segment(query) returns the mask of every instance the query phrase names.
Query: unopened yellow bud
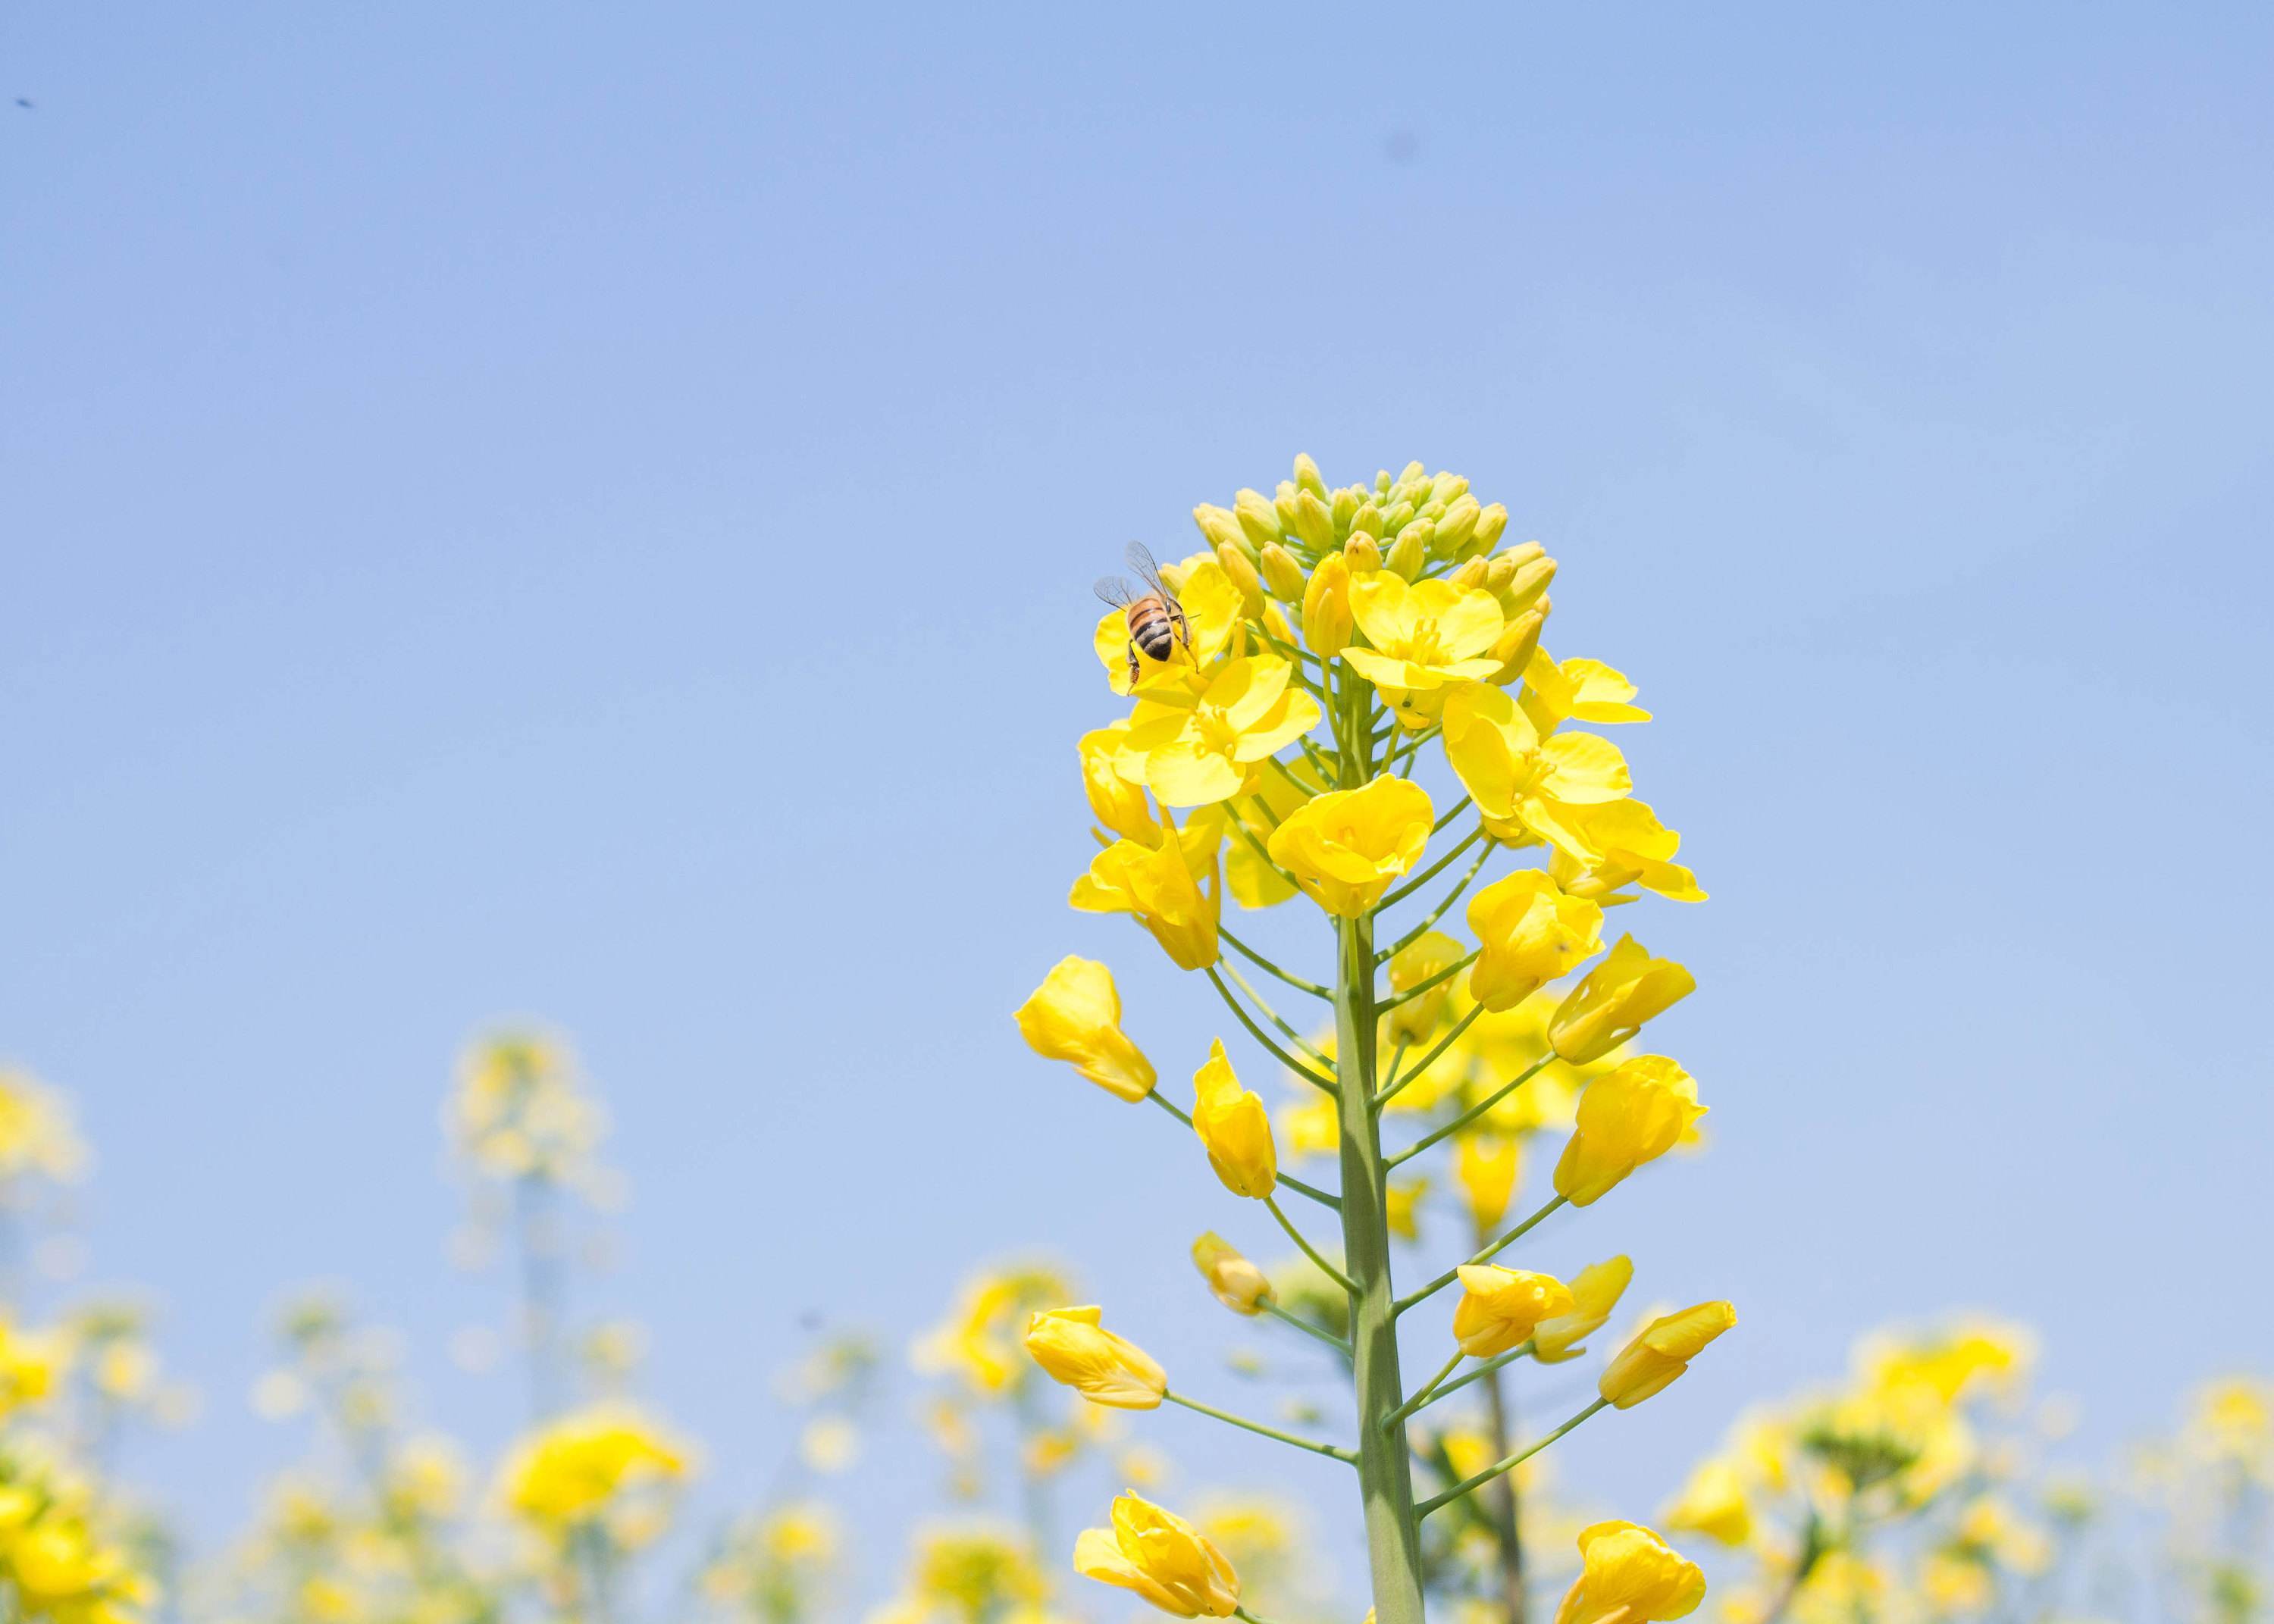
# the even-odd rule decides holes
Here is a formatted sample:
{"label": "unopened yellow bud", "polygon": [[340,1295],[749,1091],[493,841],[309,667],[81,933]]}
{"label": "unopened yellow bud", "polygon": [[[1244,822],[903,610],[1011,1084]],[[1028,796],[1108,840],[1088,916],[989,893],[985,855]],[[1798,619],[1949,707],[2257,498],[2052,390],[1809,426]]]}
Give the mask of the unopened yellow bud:
{"label": "unopened yellow bud", "polygon": [[1492,1233],[1506,1213],[1517,1187],[1520,1162],[1519,1140],[1510,1135],[1473,1132],[1463,1134],[1457,1142],[1453,1162],[1454,1176],[1468,1203],[1472,1225],[1480,1237]]}
{"label": "unopened yellow bud", "polygon": [[1501,600],[1504,615],[1513,620],[1540,600],[1555,577],[1557,566],[1554,558],[1540,556],[1521,565],[1510,578],[1505,587],[1496,595]]}
{"label": "unopened yellow bud", "polygon": [[1433,500],[1449,505],[1465,495],[1469,489],[1469,481],[1464,477],[1446,472],[1440,472],[1432,483],[1431,492]]}
{"label": "unopened yellow bud", "polygon": [[1192,1247],[1193,1259],[1219,1302],[1232,1312],[1254,1317],[1276,1301],[1273,1287],[1261,1270],[1216,1233],[1210,1232],[1200,1236]]}
{"label": "unopened yellow bud", "polygon": [[1436,524],[1435,549],[1439,557],[1457,557],[1473,535],[1481,508],[1472,496],[1464,493],[1450,503]]}
{"label": "unopened yellow bud", "polygon": [[1426,547],[1420,532],[1426,530],[1426,521],[1409,527],[1402,533],[1385,555],[1384,563],[1389,569],[1408,582],[1417,580],[1426,561]]}
{"label": "unopened yellow bud", "polygon": [[1418,510],[1414,503],[1405,500],[1395,500],[1384,513],[1382,534],[1394,536],[1413,519]]}
{"label": "unopened yellow bud", "polygon": [[1164,1369],[1141,1349],[1102,1327],[1102,1309],[1092,1305],[1038,1312],[1031,1315],[1023,1340],[1027,1352],[1048,1375],[1094,1402],[1111,1408],[1141,1410],[1158,1408],[1167,1386]]}
{"label": "unopened yellow bud", "polygon": [[1267,633],[1282,643],[1291,644],[1296,641],[1295,633],[1285,613],[1276,602],[1268,601],[1264,604],[1261,618],[1261,623]]}
{"label": "unopened yellow bud", "polygon": [[1599,1380],[1599,1394],[1620,1409],[1628,1409],[1662,1390],[1685,1372],[1689,1364],[1707,1344],[1736,1324],[1733,1304],[1725,1300],[1701,1304],[1655,1320],[1614,1358]]}
{"label": "unopened yellow bud", "polygon": [[1252,489],[1243,489],[1236,493],[1234,514],[1243,533],[1258,547],[1280,538],[1283,528],[1278,513],[1270,500]]}
{"label": "unopened yellow bud", "polygon": [[1359,507],[1352,518],[1348,531],[1350,535],[1365,534],[1378,537],[1382,533],[1383,515],[1381,508],[1368,500]]}
{"label": "unopened yellow bud", "polygon": [[1480,515],[1472,544],[1481,543],[1480,550],[1487,552],[1498,543],[1506,528],[1509,515],[1504,504],[1494,503],[1484,508]]}
{"label": "unopened yellow bud", "polygon": [[1535,541],[1508,549],[1487,560],[1487,589],[1498,596],[1506,590],[1521,568],[1535,560],[1545,556],[1545,548]]}
{"label": "unopened yellow bud", "polygon": [[1312,571],[1302,600],[1303,643],[1324,659],[1338,655],[1351,640],[1354,628],[1349,592],[1350,569],[1345,553],[1329,553]]}
{"label": "unopened yellow bud", "polygon": [[1369,534],[1359,533],[1353,535],[1344,545],[1343,553],[1352,574],[1369,573],[1382,568],[1382,553],[1378,542]]}
{"label": "unopened yellow bud", "polygon": [[1334,531],[1330,511],[1319,495],[1306,489],[1299,492],[1295,506],[1295,530],[1299,538],[1313,547],[1322,551],[1333,545]]}
{"label": "unopened yellow bud", "polygon": [[1341,488],[1334,492],[1329,504],[1330,515],[1337,537],[1347,536],[1364,500],[1363,493],[1358,486]]}
{"label": "unopened yellow bud", "polygon": [[1246,543],[1236,515],[1230,510],[1215,505],[1203,504],[1193,508],[1193,515],[1198,527],[1213,547],[1229,543],[1237,546]]}
{"label": "unopened yellow bud", "polygon": [[1244,613],[1251,616],[1260,614],[1263,599],[1263,584],[1256,567],[1238,545],[1229,541],[1217,543],[1216,552],[1218,561],[1241,597]]}
{"label": "unopened yellow bud", "polygon": [[1276,541],[1265,545],[1259,551],[1258,560],[1262,581],[1274,596],[1291,601],[1299,601],[1306,584],[1303,570],[1291,553]]}
{"label": "unopened yellow bud", "polygon": [[1324,500],[1329,494],[1317,464],[1307,454],[1298,454],[1293,462],[1294,481],[1298,486]]}
{"label": "unopened yellow bud", "polygon": [[1427,478],[1424,463],[1417,460],[1409,462],[1401,471],[1396,482],[1401,485],[1418,486],[1426,483]]}
{"label": "unopened yellow bud", "polygon": [[1285,531],[1299,533],[1297,521],[1300,492],[1291,481],[1281,481],[1275,490],[1272,504],[1280,529]]}
{"label": "unopened yellow bud", "polygon": [[1451,583],[1465,590],[1477,589],[1489,590],[1488,580],[1491,568],[1484,559],[1471,558],[1450,573],[1448,578]]}
{"label": "unopened yellow bud", "polygon": [[1508,683],[1521,676],[1537,650],[1550,605],[1544,598],[1509,623],[1488,653],[1491,658],[1501,660],[1501,667],[1492,680],[1496,683]]}

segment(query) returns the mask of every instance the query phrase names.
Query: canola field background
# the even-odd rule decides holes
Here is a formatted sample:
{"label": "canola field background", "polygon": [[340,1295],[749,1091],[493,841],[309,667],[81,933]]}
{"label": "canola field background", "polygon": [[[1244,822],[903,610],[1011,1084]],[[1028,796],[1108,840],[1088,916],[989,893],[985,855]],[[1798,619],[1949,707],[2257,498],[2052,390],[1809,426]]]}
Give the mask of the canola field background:
{"label": "canola field background", "polygon": [[[1173,1124],[1035,1056],[1011,1016],[1066,953],[1111,963],[1131,1031],[1178,1098],[1222,1036],[1299,1178],[1292,1086],[1129,921],[1065,907],[1097,846],[1076,740],[1119,716],[1088,585],[1138,537],[1172,566],[1214,543],[1193,510],[1320,467],[1329,485],[1450,467],[1555,560],[1553,649],[1623,673],[1654,720],[1611,731],[1712,901],[1615,910],[1699,987],[1662,1025],[1712,1114],[1593,1209],[1557,1266],[1631,1252],[1638,1272],[1585,1360],[1519,1379],[1517,1430],[1555,1422],[1652,1314],[1727,1297],[1738,1322],[1640,1415],[1596,1420],[1520,1475],[1535,1609],[1556,1607],[1598,1518],[1646,1522],[1706,1569],[1703,1617],[2263,1619],[2274,1312],[2253,1284],[2274,1114],[2248,1018],[2266,966],[2252,814],[2269,789],[2260,621],[2274,236],[2255,198],[2274,145],[2266,19],[2250,11],[1593,17],[771,15],[694,5],[654,19],[410,7],[378,19],[244,5],[199,16],[19,17],[8,26],[0,638],[0,1194],[5,1200],[0,1577],[26,1617],[132,1619],[1124,1618],[1139,1604],[1073,1575],[1073,1541],[1131,1488],[1206,1530],[1270,1624],[1361,1617],[1368,1560],[1339,1470],[1178,1410],[1113,1414],[1049,1383],[1020,1342],[1030,1311],[1091,1302],[1192,1390],[1301,1432],[1348,1400],[1330,1358],[1291,1327],[1227,1317],[1190,1252],[1216,1230],[1296,1292],[1293,1244]],[[1401,1195],[1400,1281],[1427,1276],[1482,1222],[1495,1169],[1476,1154]],[[1483,1537],[1433,1555],[1432,1615],[1506,1616]],[[1794,1595],[1777,1583],[1855,1497],[1873,1498],[1872,1560],[1816,1554]],[[1562,1122],[1513,1170],[1516,1213],[1549,1194]],[[1427,1414],[1446,1471],[1472,1470],[1484,1434]]]}

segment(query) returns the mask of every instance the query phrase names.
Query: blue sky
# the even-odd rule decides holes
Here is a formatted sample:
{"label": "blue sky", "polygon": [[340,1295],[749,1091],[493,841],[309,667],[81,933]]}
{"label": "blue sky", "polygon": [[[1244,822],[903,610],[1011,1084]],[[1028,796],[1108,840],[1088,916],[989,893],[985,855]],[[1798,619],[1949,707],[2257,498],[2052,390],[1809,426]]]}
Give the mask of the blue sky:
{"label": "blue sky", "polygon": [[[2151,1425],[2190,1379],[2264,1358],[2274,1309],[2235,1283],[2274,1223],[2265,1046],[2247,1024],[2265,984],[2269,362],[2274,362],[2274,25],[2258,7],[1994,7],[1072,12],[404,5],[369,13],[282,5],[17,12],[1,35],[0,227],[0,1049],[73,1092],[103,1163],[84,1207],[97,1280],[147,1282],[207,1418],[143,1455],[146,1476],[217,1533],[285,1447],[243,1410],[279,1290],[329,1277],[408,1334],[430,1413],[492,1443],[509,1402],[441,1355],[501,1283],[448,1273],[437,1108],[455,1047],[486,1019],[533,1012],[576,1034],[620,1119],[623,1267],[593,1298],[652,1327],[651,1396],[708,1441],[717,1499],[755,1491],[785,1440],[761,1389],[810,1304],[904,1335],[983,1257],[1043,1243],[1166,1357],[1202,1362],[1230,1339],[1183,1257],[1198,1228],[1237,1226],[1190,1147],[1025,1055],[1007,1013],[1064,951],[1111,958],[1148,1043],[1193,1055],[1216,1015],[1127,924],[1063,908],[1088,845],[1071,741],[1113,711],[1088,653],[1089,583],[1133,536],[1178,547],[1191,505],[1274,481],[1306,449],[1337,483],[1416,458],[1463,471],[1561,559],[1555,647],[1626,668],[1660,720],[1623,743],[1715,899],[1646,921],[1702,984],[1663,1034],[1714,1106],[1713,1154],[1639,1180],[1555,1244],[1634,1252],[1648,1297],[1736,1298],[1743,1333],[1636,1425],[1602,1431],[1567,1469],[1621,1510],[1647,1511],[1741,1402],[1826,1369],[1873,1322],[1978,1304],[2035,1323],[2097,1447]],[[1160,1436],[1196,1462],[1267,1481],[1282,1465],[1172,1418]],[[855,1490],[882,1541],[914,1492],[884,1471]]]}

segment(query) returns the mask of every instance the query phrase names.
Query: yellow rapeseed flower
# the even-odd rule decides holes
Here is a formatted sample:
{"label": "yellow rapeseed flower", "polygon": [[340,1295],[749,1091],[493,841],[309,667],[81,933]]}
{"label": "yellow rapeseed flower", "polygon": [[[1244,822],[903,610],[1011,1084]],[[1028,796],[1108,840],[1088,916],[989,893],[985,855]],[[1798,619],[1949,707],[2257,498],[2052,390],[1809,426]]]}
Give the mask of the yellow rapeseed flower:
{"label": "yellow rapeseed flower", "polygon": [[1529,868],[1510,875],[1479,891],[1470,901],[1465,916],[1480,945],[1480,956],[1469,974],[1469,993],[1489,1011],[1510,1011],[1546,983],[1557,979],[1600,950],[1601,908],[1593,902],[1567,895],[1545,871]]}
{"label": "yellow rapeseed flower", "polygon": [[1580,1340],[1592,1335],[1607,1321],[1631,1281],[1633,1267],[1627,1256],[1618,1255],[1583,1269],[1569,1282],[1574,1305],[1570,1310],[1541,1321],[1533,1330],[1534,1357],[1541,1364],[1559,1363],[1577,1355]]}
{"label": "yellow rapeseed flower", "polygon": [[1674,960],[1653,958],[1631,935],[1624,936],[1558,1007],[1549,1025],[1549,1037],[1559,1056],[1577,1064],[1601,1057],[1636,1035],[1644,1024],[1694,990],[1696,983],[1688,969]]}
{"label": "yellow rapeseed flower", "polygon": [[1164,1370],[1142,1350],[1101,1327],[1102,1309],[1092,1305],[1037,1312],[1030,1317],[1023,1340],[1028,1353],[1046,1373],[1095,1403],[1115,1409],[1144,1410],[1158,1408],[1167,1386]]}
{"label": "yellow rapeseed flower", "polygon": [[1536,836],[1587,862],[1596,855],[1579,823],[1586,808],[1625,798],[1632,780],[1617,747],[1593,734],[1561,733],[1543,738],[1505,690],[1486,683],[1464,683],[1446,692],[1443,707],[1442,743],[1449,762],[1478,807],[1488,833],[1511,842]]}
{"label": "yellow rapeseed flower", "polygon": [[1675,1553],[1655,1531],[1632,1522],[1615,1521],[1592,1524],[1577,1536],[1584,1568],[1558,1608],[1554,1624],[1647,1624],[1684,1617],[1697,1607],[1706,1594],[1706,1579],[1698,1566]]}
{"label": "yellow rapeseed flower", "polygon": [[1209,1058],[1194,1076],[1193,1127],[1220,1181],[1235,1194],[1256,1199],[1270,1195],[1276,1184],[1276,1158],[1269,1115],[1258,1094],[1241,1088],[1220,1039],[1212,1040]]}
{"label": "yellow rapeseed flower", "polygon": [[1452,1330],[1463,1353],[1487,1359],[1514,1348],[1532,1336],[1538,1323],[1570,1312],[1576,1307],[1571,1289],[1550,1274],[1487,1265],[1463,1265],[1457,1272],[1465,1294],[1455,1312]]}
{"label": "yellow rapeseed flower", "polygon": [[1736,1324],[1734,1306],[1725,1300],[1701,1304],[1655,1320],[1615,1357],[1599,1380],[1599,1394],[1621,1410],[1630,1408],[1665,1388],[1687,1370],[1689,1362],[1707,1344]]}
{"label": "yellow rapeseed flower", "polygon": [[1270,857],[1329,914],[1346,918],[1359,918],[1372,910],[1394,881],[1415,865],[1427,846],[1434,814],[1427,791],[1409,780],[1384,776],[1356,790],[1330,792],[1314,798],[1283,821],[1268,841]]}
{"label": "yellow rapeseed flower", "polygon": [[1141,1101],[1155,1088],[1157,1076],[1149,1060],[1121,1028],[1121,1004],[1110,968],[1099,962],[1071,955],[1058,961],[1015,1015],[1020,1030],[1030,1047],[1043,1056],[1073,1064],[1080,1075],[1127,1101]]}
{"label": "yellow rapeseed flower", "polygon": [[1141,759],[1143,780],[1163,804],[1182,808],[1226,801],[1247,789],[1263,762],[1317,726],[1323,713],[1311,693],[1295,684],[1291,663],[1274,655],[1237,657],[1223,665],[1196,697],[1173,694],[1138,703],[1122,744],[1126,756]]}
{"label": "yellow rapeseed flower", "polygon": [[1189,628],[1189,642],[1179,636],[1167,661],[1156,661],[1140,650],[1137,654],[1139,673],[1133,688],[1128,675],[1130,642],[1126,615],[1118,609],[1106,610],[1094,628],[1093,647],[1114,694],[1148,698],[1178,693],[1196,694],[1205,688],[1209,675],[1227,653],[1237,653],[1246,605],[1241,592],[1212,554],[1198,554],[1163,572],[1178,577],[1172,584]]}
{"label": "yellow rapeseed flower", "polygon": [[1157,846],[1161,827],[1150,807],[1141,776],[1134,780],[1124,775],[1120,765],[1129,749],[1130,720],[1125,718],[1083,734],[1078,742],[1087,799],[1098,823],[1116,836]]}
{"label": "yellow rapeseed flower", "polygon": [[1630,703],[1637,690],[1624,674],[1600,661],[1578,658],[1558,663],[1543,649],[1535,649],[1525,668],[1522,703],[1526,714],[1541,734],[1552,733],[1567,718],[1595,725],[1637,723],[1651,720],[1651,713]]}
{"label": "yellow rapeseed flower", "polygon": [[[1456,938],[1442,931],[1429,930],[1395,954],[1388,963],[1386,978],[1392,995],[1402,995],[1434,979],[1467,956],[1468,949]],[[1397,1004],[1385,1018],[1384,1029],[1388,1043],[1421,1044],[1436,1032],[1459,977],[1448,976],[1426,990]]]}
{"label": "yellow rapeseed flower", "polygon": [[1743,1545],[1751,1538],[1753,1523],[1743,1477],[1733,1462],[1712,1458],[1697,1466],[1675,1499],[1661,1511],[1661,1519],[1669,1529],[1698,1532],[1731,1548]]}
{"label": "yellow rapeseed flower", "polygon": [[1628,884],[1637,884],[1676,901],[1697,902],[1706,900],[1692,870],[1672,861],[1682,844],[1680,834],[1663,826],[1649,804],[1630,797],[1596,804],[1568,806],[1562,809],[1561,823],[1574,848],[1559,845],[1551,855],[1549,872],[1571,894],[1612,902],[1631,899],[1617,894]]}
{"label": "yellow rapeseed flower", "polygon": [[1436,579],[1410,584],[1393,570],[1380,570],[1353,575],[1349,593],[1352,617],[1372,647],[1350,646],[1342,650],[1342,658],[1382,692],[1382,699],[1410,725],[1423,725],[1434,715],[1443,690],[1451,685],[1490,679],[1502,664],[1489,654],[1506,627],[1500,605],[1490,592]]}
{"label": "yellow rapeseed flower", "polygon": [[1577,1207],[1590,1205],[1641,1166],[1671,1150],[1707,1109],[1697,1103],[1695,1081],[1676,1063],[1664,1056],[1646,1056],[1631,1059],[1589,1084],[1578,1101],[1576,1131],[1564,1147],[1553,1177],[1556,1191]]}
{"label": "yellow rapeseed flower", "polygon": [[1193,1261],[1219,1302],[1234,1312],[1247,1316],[1258,1315],[1276,1300],[1272,1284],[1261,1270],[1216,1234],[1208,1231],[1197,1238],[1191,1250]]}
{"label": "yellow rapeseed flower", "polygon": [[1216,854],[1223,836],[1219,817],[1193,817],[1183,830],[1165,833],[1157,846],[1124,838],[1094,857],[1087,873],[1076,880],[1068,898],[1071,906],[1086,911],[1126,913],[1137,919],[1178,967],[1193,971],[1213,965],[1220,955],[1217,933],[1220,900]]}
{"label": "yellow rapeseed flower", "polygon": [[1130,1590],[1164,1612],[1184,1618],[1231,1616],[1239,1606],[1240,1591],[1237,1575],[1218,1547],[1182,1519],[1131,1492],[1113,1501],[1111,1527],[1085,1530],[1079,1537],[1073,1559],[1080,1575]]}
{"label": "yellow rapeseed flower", "polygon": [[573,1413],[549,1423],[518,1447],[504,1468],[505,1498],[515,1513],[542,1530],[560,1538],[615,1508],[621,1496],[638,1488],[671,1483],[685,1477],[689,1466],[683,1449],[638,1413],[611,1404]]}

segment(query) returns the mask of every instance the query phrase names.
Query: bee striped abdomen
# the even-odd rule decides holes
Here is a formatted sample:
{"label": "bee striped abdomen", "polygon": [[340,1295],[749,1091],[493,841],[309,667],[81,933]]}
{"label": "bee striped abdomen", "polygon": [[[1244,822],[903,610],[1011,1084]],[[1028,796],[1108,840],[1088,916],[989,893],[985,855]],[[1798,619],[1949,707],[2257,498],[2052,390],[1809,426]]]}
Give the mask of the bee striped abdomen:
{"label": "bee striped abdomen", "polygon": [[1168,660],[1176,642],[1175,622],[1161,598],[1156,595],[1129,605],[1126,613],[1130,638],[1148,658],[1159,661]]}

